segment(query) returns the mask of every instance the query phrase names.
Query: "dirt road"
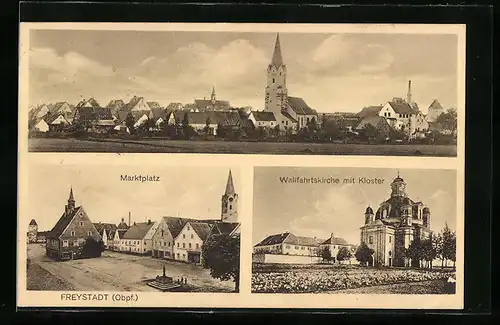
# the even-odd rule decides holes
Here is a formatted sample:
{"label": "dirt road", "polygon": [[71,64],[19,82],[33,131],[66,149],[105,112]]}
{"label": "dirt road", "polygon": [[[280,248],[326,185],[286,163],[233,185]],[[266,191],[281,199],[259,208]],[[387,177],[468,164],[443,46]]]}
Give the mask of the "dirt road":
{"label": "dirt road", "polygon": [[187,277],[188,283],[200,289],[199,291],[231,291],[234,287],[234,283],[230,281],[224,282],[212,278],[207,270],[195,265],[154,259],[150,257],[137,256],[105,251],[100,258],[86,259],[67,261],[54,261],[45,256],[45,251],[43,245],[28,245],[28,256],[32,262],[37,264],[55,276],[68,282],[78,291],[145,291],[157,292],[157,290],[148,286],[144,281],[162,274],[162,265],[166,264],[166,274],[176,279],[180,277]]}

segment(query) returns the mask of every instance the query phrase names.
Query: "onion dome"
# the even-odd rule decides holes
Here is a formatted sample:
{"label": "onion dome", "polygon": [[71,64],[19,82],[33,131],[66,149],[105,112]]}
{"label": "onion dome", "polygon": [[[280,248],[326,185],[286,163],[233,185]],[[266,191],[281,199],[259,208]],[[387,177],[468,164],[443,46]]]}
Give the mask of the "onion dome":
{"label": "onion dome", "polygon": [[365,214],[372,214],[374,213],[372,208],[369,206],[368,206],[365,211]]}

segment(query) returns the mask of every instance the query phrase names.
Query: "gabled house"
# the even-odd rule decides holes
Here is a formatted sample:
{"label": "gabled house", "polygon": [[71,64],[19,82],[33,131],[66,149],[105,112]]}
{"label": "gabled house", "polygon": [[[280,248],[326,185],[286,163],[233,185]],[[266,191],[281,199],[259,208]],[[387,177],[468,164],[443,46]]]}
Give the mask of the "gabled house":
{"label": "gabled house", "polygon": [[63,260],[84,257],[84,249],[87,239],[92,239],[98,242],[102,239],[95,227],[82,206],[75,206],[75,202],[72,189],[71,188],[68,203],[65,207],[65,211],[50,232],[46,239],[46,254],[50,257]]}
{"label": "gabled house", "polygon": [[285,233],[270,235],[254,246],[253,253],[260,254],[272,254],[289,255],[312,256],[318,256],[320,244],[326,240],[321,240],[316,238],[297,236],[289,232],[285,232]]}
{"label": "gabled house", "polygon": [[439,116],[440,114],[445,113],[445,111],[443,107],[439,102],[437,99],[434,99],[428,108],[428,112],[426,118],[427,122],[435,122]]}
{"label": "gabled house", "polygon": [[219,124],[228,129],[235,129],[240,127],[244,124],[237,111],[211,111],[195,112],[175,111],[169,112],[168,120],[168,124],[172,125],[176,124],[181,125],[185,115],[187,115],[189,124],[193,129],[199,133],[205,133],[207,127],[208,125],[208,133],[212,135],[216,135],[218,126]]}
{"label": "gabled house", "polygon": [[150,221],[152,220],[148,220],[147,222],[138,223],[134,223],[124,234],[120,244],[121,247],[121,251],[126,252],[144,255],[151,253],[151,249],[152,245],[151,240],[156,229],[152,227],[156,224]]}
{"label": "gabled house", "polygon": [[164,123],[168,123],[168,116],[169,114],[167,110],[158,106],[153,105],[149,114],[148,118],[152,121],[154,122],[154,129],[159,130],[162,124]]}
{"label": "gabled house", "polygon": [[255,128],[261,127],[266,128],[272,128],[276,127],[277,123],[276,119],[273,112],[265,111],[251,111],[248,117],[248,121],[249,119],[253,124]]}
{"label": "gabled house", "polygon": [[125,103],[120,99],[116,100],[111,100],[106,107],[109,108],[111,113],[113,117],[113,119],[117,119],[118,115],[117,117],[118,112],[124,109],[125,105]]}
{"label": "gabled house", "polygon": [[57,102],[56,104],[52,105],[49,106],[50,113],[51,115],[56,114],[61,114],[67,122],[71,124],[74,116],[74,112],[75,108],[73,106],[66,102]]}
{"label": "gabled house", "polygon": [[378,116],[368,116],[360,119],[354,126],[352,130],[358,134],[364,134],[368,125],[374,127],[379,133],[385,137],[389,137],[392,126],[388,122],[384,117]]}
{"label": "gabled house", "polygon": [[166,108],[167,111],[183,110],[184,109],[184,105],[181,103],[177,102],[173,102],[169,104],[168,104]]}
{"label": "gabled house", "polygon": [[197,264],[201,264],[201,256],[202,246],[204,242],[208,237],[210,233],[211,227],[208,223],[188,221],[181,230],[180,232],[174,240],[174,244],[173,252],[176,260],[180,260]]}
{"label": "gabled house", "polygon": [[123,236],[127,231],[129,229],[122,229],[118,228],[113,234],[113,242],[111,248],[111,250],[116,251],[125,251],[125,247],[124,242],[123,240],[122,242]]}
{"label": "gabled house", "polygon": [[114,233],[115,230],[116,232],[117,226],[114,224],[108,223],[104,223],[98,222],[100,223],[94,223],[94,225],[96,229],[102,238],[104,245],[106,249],[110,249],[110,244],[113,245]]}
{"label": "gabled house", "polygon": [[207,111],[227,111],[231,109],[231,105],[230,105],[229,101],[223,100],[219,100],[216,98],[215,87],[213,87],[210,99],[195,99],[194,106],[193,108],[196,108],[198,112]]}
{"label": "gabled house", "polygon": [[345,239],[339,237],[335,237],[333,233],[332,233],[330,237],[322,243],[320,244],[319,248],[320,252],[325,248],[329,250],[332,258],[332,260],[335,264],[339,250],[343,247],[349,250],[350,251],[352,256],[354,256],[354,246],[349,244]]}
{"label": "gabled house", "polygon": [[88,100],[83,100],[77,104],[73,121],[73,124],[78,124],[83,126],[86,131],[98,133],[107,133],[115,127],[115,122],[111,113],[110,107],[101,107],[95,99],[92,98]]}
{"label": "gabled house", "polygon": [[70,125],[70,123],[66,118],[64,114],[57,111],[54,112],[49,112],[45,118],[46,121],[49,127],[50,132],[51,131],[62,131],[66,126]]}
{"label": "gabled house", "polygon": [[34,126],[32,127],[32,131],[39,132],[47,132],[51,129],[50,128],[47,122],[42,118],[40,119],[34,123]]}

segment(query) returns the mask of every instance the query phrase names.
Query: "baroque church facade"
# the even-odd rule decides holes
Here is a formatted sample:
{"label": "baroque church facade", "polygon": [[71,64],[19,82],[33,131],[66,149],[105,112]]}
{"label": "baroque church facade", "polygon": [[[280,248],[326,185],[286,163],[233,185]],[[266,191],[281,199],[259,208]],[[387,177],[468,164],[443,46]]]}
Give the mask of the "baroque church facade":
{"label": "baroque church facade", "polygon": [[271,62],[268,66],[267,73],[267,85],[265,91],[265,111],[274,113],[277,126],[282,130],[290,130],[294,131],[306,127],[312,120],[319,124],[317,112],[306,104],[303,98],[289,96],[286,82],[287,72],[287,67],[284,63],[281,48],[279,35],[278,33],[276,40],[275,46]]}
{"label": "baroque church facade", "polygon": [[406,190],[406,182],[398,175],[391,184],[391,197],[381,203],[376,212],[369,206],[365,209],[364,225],[360,228],[361,232],[361,243],[365,243],[368,247],[374,250],[371,261],[368,263],[373,266],[414,266],[418,265],[418,261],[412,261],[405,257],[404,251],[407,249],[413,240],[421,240],[429,238],[432,234],[431,227],[431,214],[429,208],[421,202],[417,202],[408,197]]}

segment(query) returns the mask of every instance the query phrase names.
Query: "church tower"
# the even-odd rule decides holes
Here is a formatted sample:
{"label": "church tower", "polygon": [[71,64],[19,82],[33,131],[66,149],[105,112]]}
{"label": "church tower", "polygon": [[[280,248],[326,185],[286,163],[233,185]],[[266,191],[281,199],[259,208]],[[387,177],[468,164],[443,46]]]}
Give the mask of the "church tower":
{"label": "church tower", "polygon": [[221,222],[238,222],[238,194],[236,194],[233,181],[231,170],[230,169],[227,181],[225,192],[221,200],[222,205],[221,216]]}
{"label": "church tower", "polygon": [[399,177],[399,173],[398,171],[398,176],[395,178],[391,184],[391,188],[392,192],[391,193],[391,197],[395,197],[397,196],[404,197],[408,196],[406,194],[406,184],[403,179]]}
{"label": "church tower", "polygon": [[281,125],[282,116],[281,111],[286,110],[288,101],[287,97],[286,78],[287,70],[286,66],[283,62],[283,60],[280,43],[279,33],[278,32],[276,39],[272,60],[267,69],[267,84],[265,92],[265,111],[273,112],[276,118],[278,125]]}
{"label": "church tower", "polygon": [[216,96],[215,89],[214,85],[212,90],[211,97],[211,101],[213,105],[216,103]]}
{"label": "church tower", "polygon": [[65,210],[66,212],[66,214],[71,214],[75,209],[75,202],[73,192],[71,187],[69,196],[68,203]]}

